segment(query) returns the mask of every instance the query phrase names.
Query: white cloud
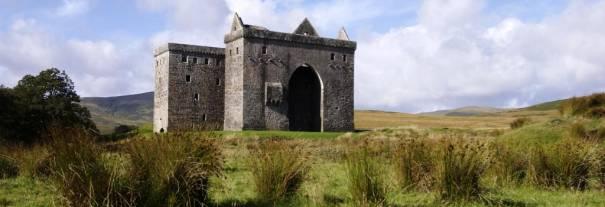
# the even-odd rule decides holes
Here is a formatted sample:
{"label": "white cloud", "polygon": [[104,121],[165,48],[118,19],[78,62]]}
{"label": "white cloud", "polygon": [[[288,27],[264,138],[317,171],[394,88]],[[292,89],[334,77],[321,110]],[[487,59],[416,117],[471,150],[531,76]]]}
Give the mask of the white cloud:
{"label": "white cloud", "polygon": [[419,24],[407,27],[401,27],[358,43],[356,77],[356,102],[360,106],[370,108],[386,108],[396,110],[414,112],[478,104],[497,106],[520,106],[541,101],[605,90],[605,60],[598,57],[605,53],[605,1],[593,3],[583,2],[572,3],[560,16],[550,18],[538,23],[525,23],[513,17],[504,19],[495,26],[485,26],[476,19],[486,18],[486,14],[480,13],[481,4],[477,5],[477,1],[426,1],[421,9]]}
{"label": "white cloud", "polygon": [[71,16],[78,15],[82,14],[86,12],[90,9],[90,1],[88,0],[63,0],[63,2],[61,6],[56,10],[56,14],[60,16]]}
{"label": "white cloud", "polygon": [[74,82],[78,93],[83,96],[109,96],[139,92],[145,92],[153,88],[153,73],[149,72],[152,65],[151,48],[143,41],[130,41],[119,46],[115,43],[105,40],[94,41],[73,39],[63,40],[54,36],[45,30],[44,26],[31,19],[17,19],[7,33],[0,33],[0,69],[2,73],[1,83],[8,86],[14,86],[20,78],[27,74],[36,74],[41,70],[52,67],[56,67],[67,72]]}
{"label": "white cloud", "polygon": [[[355,88],[356,107],[416,112],[470,105],[482,105],[516,107],[543,101],[605,90],[605,10],[605,1],[572,1],[563,12],[538,20],[526,21],[516,16],[491,16],[483,1],[471,0],[425,0],[418,11],[416,21],[398,20],[391,18],[393,13],[409,12],[412,7],[402,6],[400,1],[390,0],[378,2],[367,0],[333,0],[310,3],[299,0],[211,0],[207,1],[185,0],[176,2],[167,0],[137,0],[139,7],[167,17],[164,28],[150,36],[118,41],[100,39],[92,40],[64,37],[49,33],[45,26],[32,19],[16,19],[6,31],[0,29],[0,79],[2,84],[12,86],[23,74],[32,74],[50,66],[67,70],[81,95],[108,96],[153,90],[152,56],[151,52],[154,47],[167,42],[175,42],[223,47],[223,35],[227,30],[234,12],[238,12],[245,23],[264,26],[272,30],[291,32],[306,15],[324,37],[334,37],[340,26],[355,31],[371,28],[378,22],[393,25],[391,29],[383,33],[369,33],[351,32],[358,45],[356,57]],[[76,15],[91,9],[89,1],[66,0],[57,14]]]}
{"label": "white cloud", "polygon": [[165,30],[158,32],[150,38],[151,44],[155,46],[169,42],[176,42],[192,44],[202,44],[212,46],[220,46],[223,41],[223,33],[227,32],[228,22],[227,16],[229,12],[225,1],[221,0],[208,0],[203,2],[196,0],[184,0],[176,2],[169,0],[137,0],[137,4],[142,8],[153,11],[159,12],[169,17]]}

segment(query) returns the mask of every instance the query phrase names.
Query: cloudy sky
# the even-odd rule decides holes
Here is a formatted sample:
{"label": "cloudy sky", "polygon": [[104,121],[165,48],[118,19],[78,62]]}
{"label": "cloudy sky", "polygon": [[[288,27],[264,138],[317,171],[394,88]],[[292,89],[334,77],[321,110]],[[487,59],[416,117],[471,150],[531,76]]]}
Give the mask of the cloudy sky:
{"label": "cloudy sky", "polygon": [[75,83],[80,96],[111,96],[153,91],[152,48],[167,42],[174,42],[216,46],[223,46],[222,40],[234,12],[238,12],[246,24],[262,25],[272,30],[290,32],[307,16],[322,36],[335,37],[340,27],[344,26],[353,40],[357,41],[355,81],[355,105],[361,109],[377,109],[407,112],[418,112],[472,105],[500,107],[517,107],[577,95],[583,95],[605,90],[605,0],[414,0],[282,0],[129,0],[0,0],[0,84],[13,87],[23,75],[37,73],[44,68],[55,67],[66,70]]}

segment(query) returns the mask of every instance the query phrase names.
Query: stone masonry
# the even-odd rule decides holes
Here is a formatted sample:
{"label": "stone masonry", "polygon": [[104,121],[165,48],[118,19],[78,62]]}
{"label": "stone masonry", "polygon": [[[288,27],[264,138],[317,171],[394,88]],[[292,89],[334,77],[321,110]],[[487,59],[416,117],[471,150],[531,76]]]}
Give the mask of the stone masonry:
{"label": "stone masonry", "polygon": [[350,41],[344,29],[341,29],[336,39],[320,37],[309,21],[305,19],[293,33],[274,32],[260,26],[246,25],[236,13],[230,31],[224,36],[225,48],[217,48],[169,43],[155,50],[155,81],[154,132],[164,132],[170,130],[190,130],[221,129],[234,131],[247,130],[343,131],[350,131],[354,129],[353,115],[354,73],[354,56],[356,45],[355,41]]}

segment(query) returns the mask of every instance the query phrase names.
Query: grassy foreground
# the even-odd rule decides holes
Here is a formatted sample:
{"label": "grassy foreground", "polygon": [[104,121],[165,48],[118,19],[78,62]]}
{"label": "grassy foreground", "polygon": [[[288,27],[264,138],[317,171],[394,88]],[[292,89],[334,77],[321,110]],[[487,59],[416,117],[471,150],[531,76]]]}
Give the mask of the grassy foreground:
{"label": "grassy foreground", "polygon": [[[487,148],[483,148],[487,153],[477,157],[476,163],[468,163],[474,165],[479,163],[477,173],[477,194],[462,195],[461,199],[444,199],[443,174],[441,158],[443,142],[451,139],[478,140],[482,143],[500,143],[530,157],[533,147],[559,143],[572,135],[570,130],[574,123],[581,122],[588,127],[604,126],[600,121],[577,119],[558,119],[545,122],[536,122],[514,130],[488,129],[399,128],[395,129],[384,129],[358,133],[312,133],[256,131],[250,132],[224,132],[210,136],[217,141],[224,160],[221,176],[210,176],[208,192],[209,206],[441,206],[445,205],[462,206],[605,206],[605,193],[597,174],[591,174],[587,177],[588,187],[584,190],[575,189],[564,183],[552,184],[540,183],[530,176],[517,181],[500,179],[509,175],[504,171],[515,163],[502,167],[506,160],[501,160]],[[264,139],[292,143],[300,148],[284,147],[290,151],[305,154],[304,162],[307,167],[302,172],[292,168],[292,173],[303,172],[304,177],[293,190],[293,194],[285,194],[287,199],[268,202],[258,195],[258,189],[262,188],[255,179],[259,172],[251,164],[260,154],[253,154],[255,145],[262,144]],[[28,175],[21,175],[15,178],[0,179],[0,206],[65,206],[68,202],[52,179]],[[373,167],[357,172],[364,174],[379,168],[378,174],[370,175],[383,182],[373,183],[360,183],[366,186],[373,186],[382,194],[377,201],[358,200],[352,190],[351,182],[359,182],[352,179],[350,160],[351,151],[360,147],[369,150]],[[401,167],[393,155],[404,155],[406,153],[440,154],[427,160],[416,157],[410,160],[421,164],[434,166],[420,171],[413,167]],[[399,146],[412,146],[405,140],[428,140],[419,151],[404,151],[398,154]],[[402,185],[401,169],[410,169],[411,175],[421,173],[421,181],[409,178],[409,185]],[[149,140],[154,138],[145,136],[121,141],[119,145],[126,145],[137,139]],[[460,177],[472,177],[476,175],[452,171],[449,173],[462,173]],[[528,169],[536,170],[534,165],[527,165],[531,167],[519,170],[524,172]],[[366,159],[362,157],[352,157],[356,160]],[[534,177],[540,174],[532,171]],[[128,165],[117,164],[123,168]],[[463,181],[452,180],[452,182],[467,182]],[[207,136],[202,133],[195,136]],[[292,159],[304,159],[299,156]],[[475,188],[470,184],[469,189]]]}

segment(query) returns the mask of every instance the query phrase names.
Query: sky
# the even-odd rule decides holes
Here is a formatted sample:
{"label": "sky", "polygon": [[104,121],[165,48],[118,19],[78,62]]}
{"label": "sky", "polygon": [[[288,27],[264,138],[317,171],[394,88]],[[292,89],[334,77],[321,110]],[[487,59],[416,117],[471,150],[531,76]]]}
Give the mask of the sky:
{"label": "sky", "polygon": [[547,101],[605,91],[605,0],[381,0],[130,0],[0,0],[0,84],[12,87],[26,74],[35,74],[44,69],[54,67],[65,70],[74,82],[80,96],[114,96],[153,91],[153,48],[171,42],[223,47],[223,38],[236,11],[245,23],[263,26],[275,31],[290,32],[307,16],[321,36],[335,38],[339,29],[345,27],[351,39],[357,42],[358,47],[355,55],[355,107],[359,109],[374,109],[415,113],[466,106],[521,107]]}

